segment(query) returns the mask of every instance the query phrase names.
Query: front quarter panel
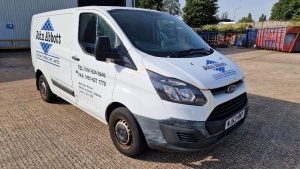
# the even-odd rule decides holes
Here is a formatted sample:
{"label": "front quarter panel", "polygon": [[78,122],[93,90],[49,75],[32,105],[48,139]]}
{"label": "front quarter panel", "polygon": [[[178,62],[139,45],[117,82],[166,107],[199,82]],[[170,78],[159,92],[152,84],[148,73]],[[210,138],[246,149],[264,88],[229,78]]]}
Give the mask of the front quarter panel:
{"label": "front quarter panel", "polygon": [[130,69],[120,66],[116,65],[117,72],[116,79],[116,86],[113,95],[113,102],[117,102],[121,103],[127,107],[133,114],[151,118],[156,119],[166,119],[170,117],[160,98],[156,92],[149,78],[149,76],[146,70],[142,68],[143,69],[134,70]]}

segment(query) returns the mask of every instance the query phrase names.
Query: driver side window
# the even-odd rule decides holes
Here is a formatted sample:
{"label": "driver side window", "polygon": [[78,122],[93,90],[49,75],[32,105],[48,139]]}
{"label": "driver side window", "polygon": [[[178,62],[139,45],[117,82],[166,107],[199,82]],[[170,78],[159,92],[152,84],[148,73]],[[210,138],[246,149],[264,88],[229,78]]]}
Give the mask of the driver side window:
{"label": "driver side window", "polygon": [[118,39],[117,36],[110,26],[106,23],[104,19],[99,16],[95,14],[89,13],[84,13],[80,15],[79,22],[79,31],[78,40],[83,50],[87,53],[94,55],[96,38],[99,36],[108,36],[110,39],[110,45],[112,48],[116,48],[120,43],[119,37]]}
{"label": "driver side window", "polygon": [[117,48],[115,47],[119,44],[116,43],[116,35],[109,25],[100,17],[98,15],[98,23],[97,36],[106,36],[110,38],[110,44],[111,48]]}

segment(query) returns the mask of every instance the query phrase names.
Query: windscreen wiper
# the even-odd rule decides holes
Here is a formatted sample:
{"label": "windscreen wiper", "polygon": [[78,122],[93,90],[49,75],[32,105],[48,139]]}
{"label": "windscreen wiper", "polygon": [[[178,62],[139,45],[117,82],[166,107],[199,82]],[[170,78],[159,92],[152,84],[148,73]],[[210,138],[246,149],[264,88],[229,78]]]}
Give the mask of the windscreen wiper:
{"label": "windscreen wiper", "polygon": [[191,56],[195,54],[207,54],[207,55],[212,53],[213,52],[212,49],[208,50],[207,50],[203,48],[191,48],[191,49],[179,51],[177,52],[172,52],[172,54],[167,57],[180,57],[187,56]]}

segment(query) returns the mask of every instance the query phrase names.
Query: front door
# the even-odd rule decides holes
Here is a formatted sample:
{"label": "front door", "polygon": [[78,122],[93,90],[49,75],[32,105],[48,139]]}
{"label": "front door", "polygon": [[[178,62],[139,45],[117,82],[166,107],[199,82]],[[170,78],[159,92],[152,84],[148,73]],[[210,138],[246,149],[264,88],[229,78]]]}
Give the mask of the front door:
{"label": "front door", "polygon": [[104,19],[100,16],[94,13],[89,12],[85,13],[81,11],[77,13],[78,21],[79,27],[78,25],[79,31],[76,30],[77,40],[75,39],[73,44],[72,59],[72,74],[74,90],[75,98],[76,96],[77,105],[100,120],[105,121],[105,111],[108,104],[111,103],[112,99],[113,90],[115,86],[115,81],[116,71],[114,63],[102,62],[95,59],[94,53],[95,41],[97,36],[106,36],[110,37],[111,45],[112,48],[115,47],[117,36],[111,28]]}

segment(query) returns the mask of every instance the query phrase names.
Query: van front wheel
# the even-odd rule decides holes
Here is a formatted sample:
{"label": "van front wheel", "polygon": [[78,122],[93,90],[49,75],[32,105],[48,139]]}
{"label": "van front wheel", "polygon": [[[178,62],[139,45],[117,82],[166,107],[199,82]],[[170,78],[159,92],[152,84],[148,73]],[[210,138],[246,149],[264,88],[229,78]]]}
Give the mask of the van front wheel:
{"label": "van front wheel", "polygon": [[128,109],[124,107],[120,107],[120,108],[115,109],[110,116],[109,121],[109,129],[111,138],[114,144],[119,151],[123,154],[130,157],[135,157],[142,153],[147,148],[147,144],[145,140],[144,136],[136,120],[133,115]]}
{"label": "van front wheel", "polygon": [[40,93],[43,100],[49,103],[53,101],[54,101],[55,97],[56,97],[52,92],[50,89],[49,85],[44,75],[41,75],[39,78],[38,82],[39,88]]}

